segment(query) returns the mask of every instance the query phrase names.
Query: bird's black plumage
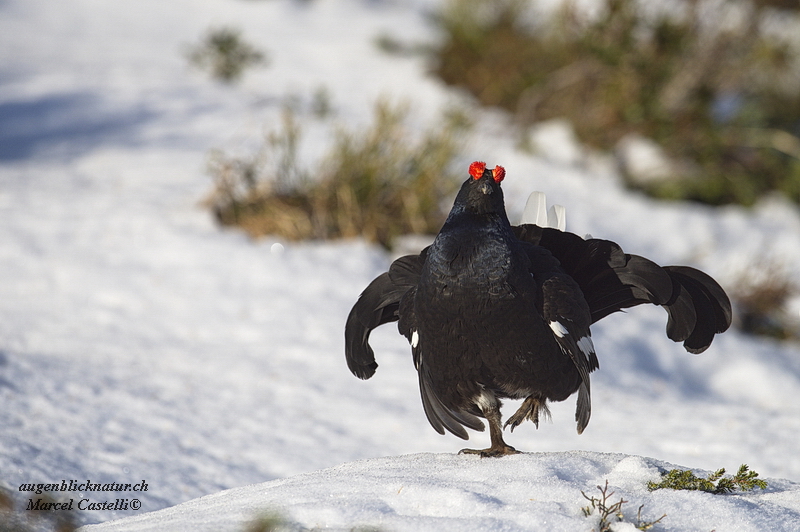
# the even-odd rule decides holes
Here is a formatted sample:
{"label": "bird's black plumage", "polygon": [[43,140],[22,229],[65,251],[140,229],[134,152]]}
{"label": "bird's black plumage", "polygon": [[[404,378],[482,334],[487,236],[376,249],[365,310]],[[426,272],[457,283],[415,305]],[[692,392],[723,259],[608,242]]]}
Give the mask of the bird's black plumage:
{"label": "bird's black plumage", "polygon": [[347,365],[358,378],[368,379],[378,368],[369,341],[370,331],[385,323],[397,321],[399,330],[411,344],[425,414],[435,430],[468,439],[465,428],[484,430],[483,417],[490,423],[491,448],[476,452],[489,457],[517,452],[503,441],[500,408],[502,398],[524,399],[521,408],[505,422],[513,428],[528,418],[538,425],[539,415],[548,415],[547,401],[562,401],[578,391],[576,418],[579,434],[587,425],[591,411],[589,374],[600,366],[591,339],[590,325],[615,311],[646,303],[660,305],[668,311],[667,336],[695,354],[707,349],[715,334],[725,331],[731,323],[731,305],[723,289],[707,274],[685,266],[662,267],[642,257],[624,253],[614,241],[585,239],[571,233],[530,224],[511,226],[506,215],[501,184],[505,172],[500,166],[491,171],[482,163],[473,163],[448,217],[432,245],[418,254],[399,258],[365,289],[349,314],[345,328]]}

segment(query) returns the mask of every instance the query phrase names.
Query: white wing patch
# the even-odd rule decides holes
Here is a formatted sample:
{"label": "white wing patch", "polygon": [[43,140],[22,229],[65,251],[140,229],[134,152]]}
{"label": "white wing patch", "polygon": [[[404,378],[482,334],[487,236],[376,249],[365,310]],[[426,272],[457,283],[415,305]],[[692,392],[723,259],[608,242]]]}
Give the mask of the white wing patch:
{"label": "white wing patch", "polygon": [[585,336],[578,340],[577,345],[581,352],[588,357],[595,352],[594,346],[591,337]]}
{"label": "white wing patch", "polygon": [[[569,333],[565,326],[561,323],[557,321],[550,321],[549,325],[554,334],[559,338],[562,338]],[[589,339],[589,340],[591,344],[591,340]]]}
{"label": "white wing patch", "polygon": [[417,331],[418,330],[413,330],[411,340],[411,347],[415,349],[418,345],[419,341],[419,335]]}

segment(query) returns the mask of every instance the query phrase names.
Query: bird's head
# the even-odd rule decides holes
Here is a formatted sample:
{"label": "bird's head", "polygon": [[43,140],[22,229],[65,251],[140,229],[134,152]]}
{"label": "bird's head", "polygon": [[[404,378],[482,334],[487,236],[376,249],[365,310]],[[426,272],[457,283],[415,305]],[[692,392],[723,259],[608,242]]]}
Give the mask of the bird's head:
{"label": "bird's head", "polygon": [[463,184],[458,194],[452,212],[466,212],[474,214],[505,214],[503,193],[500,184],[505,176],[505,169],[500,166],[496,166],[491,170],[487,168],[486,163],[475,161],[469,167],[469,177]]}

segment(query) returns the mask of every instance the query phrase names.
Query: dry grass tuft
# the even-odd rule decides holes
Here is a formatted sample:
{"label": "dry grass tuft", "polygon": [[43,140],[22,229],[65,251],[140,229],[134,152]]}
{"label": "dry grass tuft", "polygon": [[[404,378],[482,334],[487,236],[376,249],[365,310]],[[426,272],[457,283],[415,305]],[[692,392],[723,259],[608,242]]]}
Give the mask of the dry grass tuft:
{"label": "dry grass tuft", "polygon": [[800,338],[800,329],[796,320],[791,319],[786,310],[787,302],[793,297],[800,293],[800,287],[795,283],[785,267],[776,262],[766,260],[741,275],[730,294],[737,311],[737,320],[739,328],[748,333],[768,336],[783,340],[787,339]]}
{"label": "dry grass tuft", "polygon": [[268,135],[262,148],[252,157],[230,157],[218,151],[211,155],[210,170],[215,182],[215,191],[210,201],[220,223],[240,226],[253,236],[276,235],[292,240],[362,237],[389,248],[394,237],[408,233],[435,233],[443,221],[442,201],[455,189],[457,179],[451,168],[460,146],[461,133],[469,125],[463,114],[457,113],[445,117],[439,126],[426,132],[418,140],[405,125],[407,109],[380,101],[375,107],[374,123],[364,132],[356,132],[340,129],[336,134],[334,147],[314,174],[309,176],[300,170],[296,155],[301,131],[292,112],[286,110],[281,131]]}

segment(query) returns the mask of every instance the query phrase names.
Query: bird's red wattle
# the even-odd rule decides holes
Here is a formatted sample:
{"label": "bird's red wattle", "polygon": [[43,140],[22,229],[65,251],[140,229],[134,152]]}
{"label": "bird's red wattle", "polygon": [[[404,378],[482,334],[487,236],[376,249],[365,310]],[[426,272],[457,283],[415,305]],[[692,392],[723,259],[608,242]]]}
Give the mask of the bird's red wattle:
{"label": "bird's red wattle", "polygon": [[486,162],[475,161],[470,165],[469,170],[469,174],[476,180],[480,179],[483,175],[486,168]]}
{"label": "bird's red wattle", "polygon": [[498,183],[499,183],[504,179],[505,175],[505,171],[504,167],[498,165],[492,170],[493,178],[497,184]]}

